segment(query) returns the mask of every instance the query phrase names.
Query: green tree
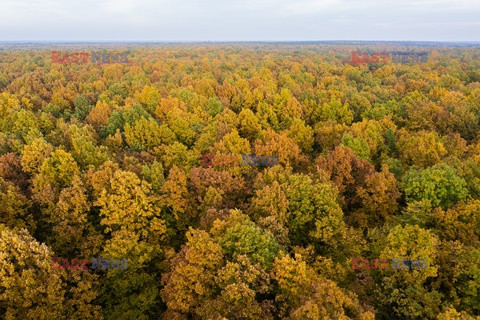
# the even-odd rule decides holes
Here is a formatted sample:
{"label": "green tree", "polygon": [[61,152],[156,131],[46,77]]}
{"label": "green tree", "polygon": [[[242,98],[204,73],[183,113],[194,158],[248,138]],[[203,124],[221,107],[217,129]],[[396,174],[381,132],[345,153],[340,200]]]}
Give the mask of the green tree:
{"label": "green tree", "polygon": [[415,168],[410,169],[405,175],[402,180],[403,188],[405,192],[407,201],[415,201],[425,199],[430,201],[434,207],[439,206],[445,209],[453,205],[459,201],[466,199],[468,195],[468,191],[465,180],[457,175],[456,169],[444,163],[440,163],[430,168],[419,170]]}

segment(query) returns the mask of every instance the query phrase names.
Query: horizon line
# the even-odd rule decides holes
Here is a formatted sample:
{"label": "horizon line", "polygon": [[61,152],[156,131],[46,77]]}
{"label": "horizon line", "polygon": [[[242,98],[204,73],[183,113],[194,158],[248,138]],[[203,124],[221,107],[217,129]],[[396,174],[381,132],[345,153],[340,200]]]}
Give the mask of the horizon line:
{"label": "horizon line", "polygon": [[433,43],[480,43],[480,40],[383,40],[379,39],[377,40],[0,40],[0,43],[77,43],[123,43],[127,42],[134,43],[236,43],[240,42],[245,43],[296,43],[313,42],[311,43],[320,42],[409,42],[416,43],[420,42]]}

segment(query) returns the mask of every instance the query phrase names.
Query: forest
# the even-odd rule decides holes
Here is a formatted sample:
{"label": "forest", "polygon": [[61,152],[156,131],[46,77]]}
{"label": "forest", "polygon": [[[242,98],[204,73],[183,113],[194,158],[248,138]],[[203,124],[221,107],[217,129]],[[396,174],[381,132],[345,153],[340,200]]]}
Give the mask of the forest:
{"label": "forest", "polygon": [[[480,320],[480,52],[478,47],[398,44],[286,43],[204,43],[151,45],[117,44],[45,44],[20,47],[13,45],[0,46],[0,319],[146,319],[292,319],[407,319]],[[428,52],[428,63],[347,63],[351,52]],[[128,62],[106,63],[52,61],[52,52],[123,52]],[[271,165],[205,165],[205,155],[219,160],[250,155],[277,161]],[[112,268],[90,267],[93,259],[112,261]],[[113,261],[125,261],[125,268],[113,267]]]}

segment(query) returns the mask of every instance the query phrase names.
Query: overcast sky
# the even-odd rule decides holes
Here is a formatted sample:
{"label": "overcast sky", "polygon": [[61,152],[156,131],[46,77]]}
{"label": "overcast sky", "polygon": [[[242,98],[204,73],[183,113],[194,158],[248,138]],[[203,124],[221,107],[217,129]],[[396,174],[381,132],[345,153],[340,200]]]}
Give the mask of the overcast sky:
{"label": "overcast sky", "polygon": [[123,40],[136,41],[239,41],[350,40],[410,40],[443,41],[480,41],[480,0],[370,0],[366,1],[348,0],[148,0],[0,0],[0,41],[34,40],[81,41],[119,41]]}

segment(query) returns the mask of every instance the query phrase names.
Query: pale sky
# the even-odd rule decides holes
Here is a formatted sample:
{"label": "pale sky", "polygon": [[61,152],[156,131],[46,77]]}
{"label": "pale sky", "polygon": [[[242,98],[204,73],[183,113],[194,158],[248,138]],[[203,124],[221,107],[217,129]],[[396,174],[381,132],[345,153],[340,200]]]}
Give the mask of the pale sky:
{"label": "pale sky", "polygon": [[319,40],[388,40],[441,41],[480,41],[480,0],[371,0],[367,1],[349,0],[209,0],[76,0],[0,0],[0,41],[123,41],[296,41]]}

